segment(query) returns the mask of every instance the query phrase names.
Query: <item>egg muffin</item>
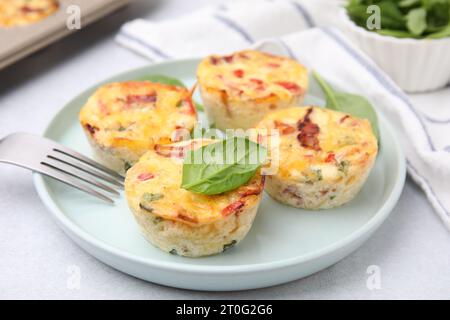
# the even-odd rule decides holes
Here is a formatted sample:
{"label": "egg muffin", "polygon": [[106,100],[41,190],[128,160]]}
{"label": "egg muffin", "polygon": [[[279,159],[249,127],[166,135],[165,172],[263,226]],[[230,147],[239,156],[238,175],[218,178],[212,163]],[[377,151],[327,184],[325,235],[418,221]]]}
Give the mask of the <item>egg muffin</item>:
{"label": "egg muffin", "polygon": [[231,248],[243,239],[251,227],[261,199],[264,185],[264,179],[259,172],[245,184],[233,190],[217,195],[205,195],[192,192],[181,188],[182,177],[183,159],[186,152],[214,142],[214,140],[201,139],[185,141],[167,145],[156,145],[154,150],[148,151],[127,173],[125,183],[125,191],[129,206],[145,238],[154,245],[164,251],[182,256],[195,257],[217,254]]}
{"label": "egg muffin", "polygon": [[213,55],[206,58],[199,65],[197,72],[199,88],[209,122],[214,124],[218,129],[247,129],[254,126],[268,113],[272,111],[285,108],[302,103],[308,84],[307,70],[299,63],[291,59],[262,52],[249,50],[234,53],[228,56],[221,56]]}
{"label": "egg muffin", "polygon": [[181,140],[193,130],[196,122],[196,112],[192,102],[190,92],[184,88],[145,81],[130,81],[107,84],[98,89],[88,100],[84,107],[80,110],[79,120],[90,143],[93,148],[96,159],[108,167],[123,175],[144,153],[158,144],[170,143]]}
{"label": "egg muffin", "polygon": [[378,149],[378,145],[368,120],[356,118],[350,115],[328,109],[308,106],[309,107],[295,107],[282,110],[269,114],[258,124],[257,128],[268,132],[261,139],[267,138],[273,130],[277,130],[280,136],[279,143],[279,168],[276,174],[267,176],[266,191],[275,199],[282,203],[299,208],[312,209],[323,209],[336,207],[344,204],[354,198],[366,180],[375,161]]}
{"label": "egg muffin", "polygon": [[0,0],[0,26],[9,27],[32,24],[44,19],[57,11],[59,7],[58,1],[54,0]]}

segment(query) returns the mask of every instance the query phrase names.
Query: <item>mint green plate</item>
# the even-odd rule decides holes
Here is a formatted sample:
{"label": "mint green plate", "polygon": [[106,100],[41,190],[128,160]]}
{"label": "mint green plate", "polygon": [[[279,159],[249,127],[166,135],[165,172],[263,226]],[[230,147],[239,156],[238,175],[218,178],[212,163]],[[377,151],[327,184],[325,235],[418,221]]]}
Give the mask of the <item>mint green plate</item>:
{"label": "mint green plate", "polygon": [[[86,251],[105,263],[128,274],[153,282],[174,287],[201,290],[240,290],[264,287],[283,283],[304,277],[332,265],[355,250],[375,231],[391,212],[401,193],[405,178],[405,158],[393,131],[384,118],[380,115],[381,149],[375,165],[364,187],[354,200],[340,208],[321,211],[307,211],[281,205],[265,194],[251,231],[239,245],[223,254],[197,259],[179,257],[165,253],[147,243],[141,235],[122,194],[114,206],[105,204],[97,199],[38,174],[34,174],[34,182],[41,199],[67,234]],[[45,132],[45,136],[89,156],[91,151],[78,122],[78,112],[95,88],[91,88],[72,100],[52,120]],[[156,64],[130,71],[111,78],[104,82],[134,79],[150,74],[163,74],[178,77],[188,85],[193,85],[197,60],[184,60]],[[307,103],[322,103],[319,89],[313,85],[307,98]]]}

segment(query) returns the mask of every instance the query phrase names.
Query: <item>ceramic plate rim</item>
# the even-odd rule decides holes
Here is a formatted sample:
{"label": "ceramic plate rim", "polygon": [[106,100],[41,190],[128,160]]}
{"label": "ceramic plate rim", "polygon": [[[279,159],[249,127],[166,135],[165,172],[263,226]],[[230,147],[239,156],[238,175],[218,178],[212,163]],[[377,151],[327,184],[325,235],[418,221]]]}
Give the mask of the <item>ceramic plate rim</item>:
{"label": "ceramic plate rim", "polygon": [[[383,125],[393,139],[392,143],[397,153],[397,163],[398,169],[396,173],[395,182],[391,192],[385,202],[369,220],[358,229],[341,239],[314,252],[272,262],[230,266],[193,265],[180,262],[170,262],[144,258],[99,240],[84,230],[66,216],[53,199],[43,176],[38,173],[33,173],[33,182],[40,198],[57,222],[61,223],[65,232],[70,231],[79,238],[93,246],[110,254],[155,268],[192,273],[215,274],[219,273],[224,274],[265,271],[292,266],[317,259],[347,246],[360,238],[365,234],[370,232],[385,220],[397,203],[404,186],[406,174],[406,162],[403,150],[395,133],[389,122],[383,115],[381,111],[377,109],[377,114]],[[179,59],[153,63],[112,75],[106,79],[95,84],[73,97],[57,112],[53,116],[44,130],[43,136],[47,136],[56,119],[66,110],[70,102],[92,90],[112,78],[120,77],[130,73],[137,72],[145,68],[176,63],[192,63],[200,58],[190,58],[188,59]]]}

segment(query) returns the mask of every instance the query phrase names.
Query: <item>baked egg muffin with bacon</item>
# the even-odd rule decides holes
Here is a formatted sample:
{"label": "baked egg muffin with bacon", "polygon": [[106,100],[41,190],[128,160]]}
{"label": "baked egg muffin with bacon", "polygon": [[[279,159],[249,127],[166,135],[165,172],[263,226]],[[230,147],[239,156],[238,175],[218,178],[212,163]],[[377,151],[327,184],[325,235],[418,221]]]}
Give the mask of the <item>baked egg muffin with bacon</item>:
{"label": "baked egg muffin with bacon", "polygon": [[79,119],[83,129],[94,151],[95,157],[106,166],[122,174],[136,162],[144,153],[158,144],[166,144],[181,140],[194,128],[196,121],[196,112],[193,105],[190,92],[185,88],[144,81],[131,81],[106,84],[97,90],[88,100],[80,112]]}
{"label": "baked egg muffin with bacon", "polygon": [[266,176],[266,191],[275,199],[282,203],[299,208],[312,209],[323,209],[336,207],[344,204],[354,198],[366,180],[374,164],[378,149],[377,139],[372,132],[369,120],[356,118],[350,115],[324,108],[307,106],[309,107],[295,107],[281,110],[268,114],[256,127],[267,133],[259,139],[267,139],[277,129],[280,136],[279,151],[279,166],[277,174]]}
{"label": "baked egg muffin with bacon", "polygon": [[21,26],[38,22],[46,18],[56,12],[59,7],[58,1],[54,0],[0,0],[0,26],[6,27]]}
{"label": "baked egg muffin with bacon", "polygon": [[240,128],[245,129],[254,127],[268,112],[301,104],[308,86],[307,70],[300,63],[288,58],[257,51],[247,50],[227,56],[212,55],[204,59],[200,64],[197,71],[197,78],[202,99],[209,122],[214,124],[217,129],[235,129]]}
{"label": "baked egg muffin with bacon", "polygon": [[241,241],[250,230],[260,202],[264,185],[264,180],[259,171],[246,183],[233,190],[215,195],[208,195],[196,193],[181,188],[183,164],[183,158],[188,150],[194,150],[208,144],[214,143],[216,140],[196,139],[165,145],[156,145],[154,149],[147,152],[140,159],[127,173],[125,183],[125,192],[128,204],[145,238],[151,243],[162,250],[174,254],[191,257],[197,257],[215,254],[225,251]]}

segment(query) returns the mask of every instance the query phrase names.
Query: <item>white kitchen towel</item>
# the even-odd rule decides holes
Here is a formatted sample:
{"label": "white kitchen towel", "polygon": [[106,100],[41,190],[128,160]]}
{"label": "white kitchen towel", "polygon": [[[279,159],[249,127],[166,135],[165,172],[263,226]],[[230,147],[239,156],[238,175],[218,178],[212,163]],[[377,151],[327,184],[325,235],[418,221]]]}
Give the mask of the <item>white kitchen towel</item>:
{"label": "white kitchen towel", "polygon": [[251,47],[262,40],[270,39],[281,47],[290,55],[311,69],[315,69],[333,83],[340,84],[340,89],[366,96],[376,108],[382,111],[396,128],[406,154],[408,171],[410,175],[424,191],[430,202],[446,226],[450,229],[450,147],[447,140],[450,135],[450,116],[445,119],[434,120],[423,116],[412,104],[406,94],[366,56],[346,39],[344,35],[335,28],[324,27],[336,19],[338,7],[336,0],[309,0],[287,1],[247,0],[243,1],[228,1],[221,5],[208,7],[197,12],[166,21],[156,22],[139,19],[126,23],[121,29],[116,39],[118,43],[153,60],[189,57],[199,57],[214,53],[228,53],[235,50]]}

